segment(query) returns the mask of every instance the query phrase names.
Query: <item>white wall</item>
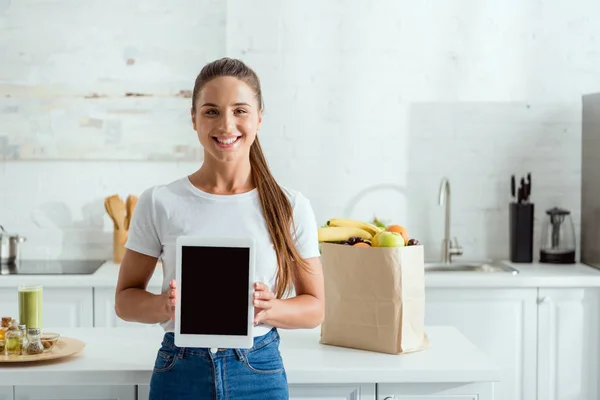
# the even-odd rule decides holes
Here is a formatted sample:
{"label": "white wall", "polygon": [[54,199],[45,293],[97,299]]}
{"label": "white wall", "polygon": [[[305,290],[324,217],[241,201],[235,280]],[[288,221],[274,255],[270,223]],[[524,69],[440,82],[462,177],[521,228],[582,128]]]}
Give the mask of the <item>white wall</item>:
{"label": "white wall", "polygon": [[[302,2],[181,0],[171,2],[63,1],[14,1],[0,16],[0,137],[3,122],[36,118],[43,108],[30,115],[27,107],[13,108],[52,93],[62,97],[61,108],[81,113],[85,96],[93,92],[109,93],[107,101],[123,107],[123,91],[160,93],[191,89],[196,74],[205,62],[224,55],[243,58],[258,72],[263,82],[266,105],[265,123],[260,135],[272,168],[280,182],[302,191],[311,199],[320,223],[335,215],[367,219],[377,216],[403,225],[426,245],[428,258],[437,259],[443,231],[443,208],[436,204],[441,177],[448,176],[452,186],[452,235],[457,236],[468,259],[508,256],[509,175],[532,172],[537,234],[544,210],[555,205],[570,208],[579,235],[581,94],[600,90],[600,27],[593,18],[600,13],[600,3],[595,0],[540,2],[531,0],[487,1],[306,1]],[[111,250],[110,225],[103,209],[103,197],[114,194],[138,193],[150,185],[167,182],[195,170],[197,162],[11,161],[0,166],[0,225],[29,237],[22,257],[110,258]],[[185,118],[174,121],[173,130],[193,132]],[[165,99],[187,111],[190,99]],[[170,109],[153,118],[169,118],[182,111]],[[128,57],[137,59],[134,65],[125,64]]]}

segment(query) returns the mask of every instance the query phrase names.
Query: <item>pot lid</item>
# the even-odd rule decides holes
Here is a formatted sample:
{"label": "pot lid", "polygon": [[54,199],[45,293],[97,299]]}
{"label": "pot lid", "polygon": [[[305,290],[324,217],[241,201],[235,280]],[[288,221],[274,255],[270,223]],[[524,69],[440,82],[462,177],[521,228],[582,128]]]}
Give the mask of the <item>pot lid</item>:
{"label": "pot lid", "polygon": [[17,234],[15,234],[7,233],[5,229],[4,229],[2,225],[0,225],[0,237],[5,236],[12,238],[21,238],[21,236]]}
{"label": "pot lid", "polygon": [[570,213],[570,211],[568,210],[556,207],[554,207],[546,211],[547,214],[552,216],[557,215],[569,215]]}

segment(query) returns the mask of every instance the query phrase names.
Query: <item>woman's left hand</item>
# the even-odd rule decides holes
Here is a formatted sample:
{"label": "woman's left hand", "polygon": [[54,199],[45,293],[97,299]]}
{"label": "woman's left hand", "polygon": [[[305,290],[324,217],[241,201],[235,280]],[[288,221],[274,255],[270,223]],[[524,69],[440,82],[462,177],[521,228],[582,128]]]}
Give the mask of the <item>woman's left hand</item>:
{"label": "woman's left hand", "polygon": [[254,287],[254,299],[253,303],[254,307],[254,325],[258,325],[259,323],[263,322],[268,319],[268,315],[273,306],[275,297],[274,293],[270,289],[267,285],[261,282],[255,282]]}

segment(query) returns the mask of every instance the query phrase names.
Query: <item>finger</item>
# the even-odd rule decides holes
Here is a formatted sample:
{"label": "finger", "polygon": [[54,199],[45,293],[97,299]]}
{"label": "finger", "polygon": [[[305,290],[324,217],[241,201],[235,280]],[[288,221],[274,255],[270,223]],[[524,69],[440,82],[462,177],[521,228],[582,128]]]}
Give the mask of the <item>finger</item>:
{"label": "finger", "polygon": [[266,301],[254,300],[254,307],[256,308],[260,308],[264,310],[270,309],[272,308],[272,304],[270,301]]}
{"label": "finger", "polygon": [[168,294],[169,302],[172,307],[174,307],[176,303],[177,293],[176,288],[175,288],[171,285],[174,283],[174,279],[171,283],[170,290],[169,288]]}
{"label": "finger", "polygon": [[255,288],[255,290],[263,291],[270,290],[268,286],[262,282],[255,282],[254,286]]}
{"label": "finger", "polygon": [[176,289],[176,282],[173,278],[170,282],[170,288],[175,289]]}
{"label": "finger", "polygon": [[254,325],[255,325],[259,324],[262,320],[263,316],[264,318],[265,311],[262,311],[255,315],[254,321]]}
{"label": "finger", "polygon": [[271,288],[267,285],[261,282],[256,282],[254,286],[255,290],[255,292],[266,292],[271,291]]}
{"label": "finger", "polygon": [[254,293],[254,297],[257,299],[267,300],[271,300],[275,298],[275,296],[273,292],[269,290],[267,291],[257,291]]}

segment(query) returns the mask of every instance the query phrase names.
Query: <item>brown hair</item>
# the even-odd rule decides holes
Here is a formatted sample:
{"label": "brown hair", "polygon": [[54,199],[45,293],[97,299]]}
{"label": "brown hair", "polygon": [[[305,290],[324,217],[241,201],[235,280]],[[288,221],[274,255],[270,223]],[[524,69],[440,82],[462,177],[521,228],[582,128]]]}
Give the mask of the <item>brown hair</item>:
{"label": "brown hair", "polygon": [[[293,218],[293,210],[289,200],[271,173],[257,136],[250,148],[250,160],[252,177],[259,194],[262,210],[277,257],[278,266],[277,279],[275,293],[278,299],[282,297],[291,290],[294,267],[308,268],[308,266],[301,257],[296,247],[292,234],[295,229]],[[224,76],[234,77],[244,82],[254,90],[259,107],[259,112],[263,111],[263,102],[260,81],[256,73],[240,60],[225,57],[212,62],[203,67],[195,81],[192,98],[192,110],[196,110],[196,99],[203,86],[212,79]]]}

